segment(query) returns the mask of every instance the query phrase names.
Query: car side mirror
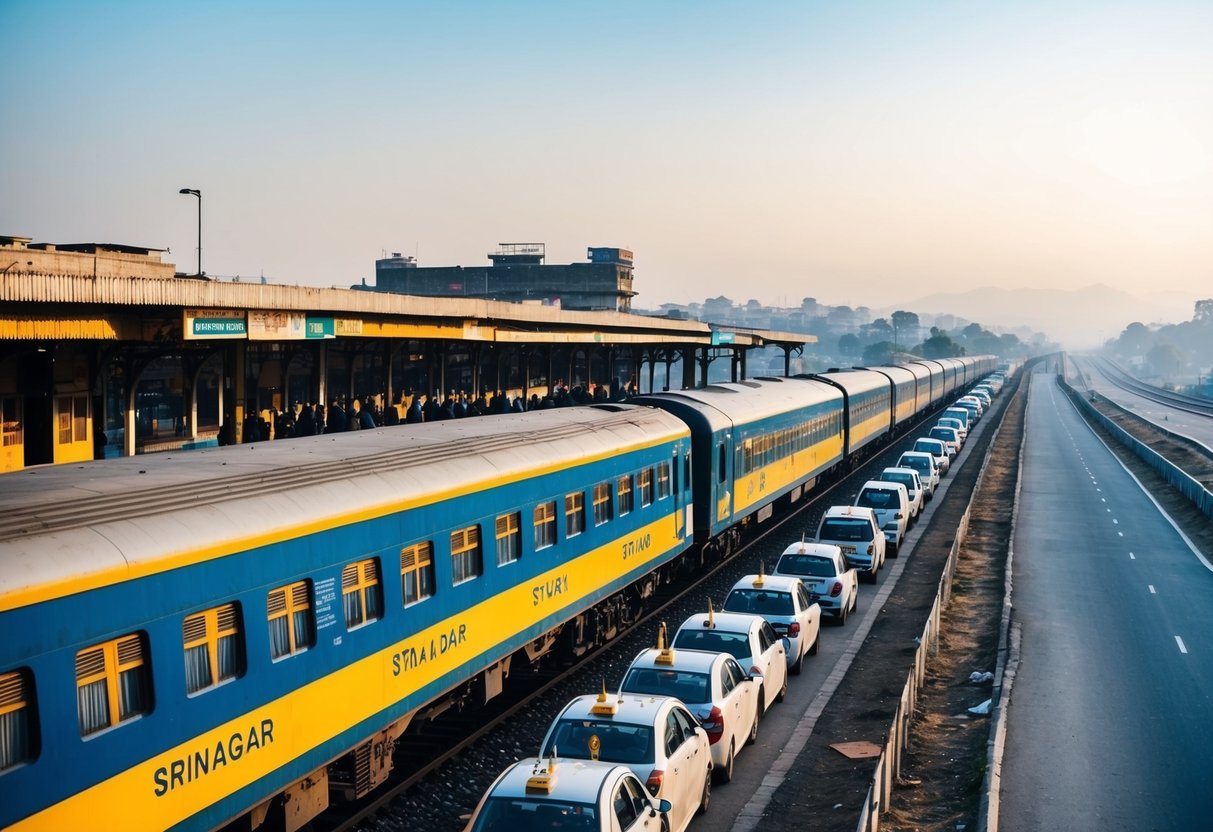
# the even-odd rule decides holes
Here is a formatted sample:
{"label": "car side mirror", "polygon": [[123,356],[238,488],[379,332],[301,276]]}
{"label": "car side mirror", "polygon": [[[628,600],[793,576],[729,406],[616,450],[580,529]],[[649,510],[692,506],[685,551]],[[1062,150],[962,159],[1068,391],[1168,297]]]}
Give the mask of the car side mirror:
{"label": "car side mirror", "polygon": [[658,803],[658,807],[659,811],[663,813],[668,813],[673,809],[672,804],[669,800],[665,799],[661,799]]}

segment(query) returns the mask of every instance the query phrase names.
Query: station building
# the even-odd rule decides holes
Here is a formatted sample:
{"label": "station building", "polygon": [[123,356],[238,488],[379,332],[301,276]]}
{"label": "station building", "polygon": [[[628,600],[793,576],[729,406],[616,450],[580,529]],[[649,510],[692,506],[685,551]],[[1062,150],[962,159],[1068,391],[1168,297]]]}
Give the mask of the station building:
{"label": "station building", "polygon": [[559,306],[565,309],[629,311],[636,293],[633,289],[633,252],[624,248],[593,247],[587,248],[587,262],[553,265],[545,264],[546,248],[545,243],[499,243],[497,250],[488,254],[490,265],[421,267],[414,257],[397,254],[376,261],[376,281],[373,290],[423,296],[464,297]]}
{"label": "station building", "polygon": [[[544,395],[556,387],[642,392],[703,386],[711,381],[745,379],[747,352],[767,345],[783,348],[786,363],[812,336],[712,326],[702,322],[628,314],[615,307],[593,312],[560,305],[479,298],[373,291],[230,282],[177,273],[157,249],[102,243],[56,245],[0,235],[0,470],[272,438],[254,429],[274,422],[274,414],[307,404],[374,399],[382,407],[407,405],[414,396],[504,391],[512,396]],[[631,297],[630,276],[624,289],[619,252],[578,266],[605,266],[618,304]]]}

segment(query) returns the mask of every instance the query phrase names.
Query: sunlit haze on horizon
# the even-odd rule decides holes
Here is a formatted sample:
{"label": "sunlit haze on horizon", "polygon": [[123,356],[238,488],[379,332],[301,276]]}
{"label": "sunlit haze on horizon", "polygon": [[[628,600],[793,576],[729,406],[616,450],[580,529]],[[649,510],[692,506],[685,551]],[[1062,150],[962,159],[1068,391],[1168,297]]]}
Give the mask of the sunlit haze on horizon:
{"label": "sunlit haze on horizon", "polygon": [[373,282],[375,259],[394,251],[417,255],[421,265],[483,265],[499,241],[545,241],[549,264],[584,260],[587,245],[634,249],[639,308],[715,297],[797,306],[801,298],[875,308],[978,287],[1077,289],[1098,283],[1134,295],[1210,296],[1213,288],[1213,2],[847,3],[258,3],[0,2],[1,51],[0,232],[47,242],[113,242],[172,249],[166,259],[191,272],[195,265],[196,203],[178,189],[202,190],[203,264],[208,273],[320,286]]}

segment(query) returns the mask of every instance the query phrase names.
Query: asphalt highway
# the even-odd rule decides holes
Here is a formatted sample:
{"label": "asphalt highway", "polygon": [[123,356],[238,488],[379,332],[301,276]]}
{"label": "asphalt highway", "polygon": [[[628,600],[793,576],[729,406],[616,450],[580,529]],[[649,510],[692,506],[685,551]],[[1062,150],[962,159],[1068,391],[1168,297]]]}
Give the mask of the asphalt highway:
{"label": "asphalt highway", "polygon": [[1000,794],[999,832],[1047,830],[1192,830],[1213,828],[1213,570],[1080,418],[1051,375],[1037,374],[1031,379],[1019,507],[1013,542],[1013,625],[1021,632],[1021,656],[1010,698]]}

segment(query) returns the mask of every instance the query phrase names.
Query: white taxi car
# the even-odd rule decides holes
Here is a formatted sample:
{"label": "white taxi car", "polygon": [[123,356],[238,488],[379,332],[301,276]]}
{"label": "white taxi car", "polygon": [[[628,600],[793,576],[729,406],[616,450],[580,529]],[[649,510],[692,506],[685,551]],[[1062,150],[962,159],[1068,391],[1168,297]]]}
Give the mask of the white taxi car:
{"label": "white taxi car", "polygon": [[897,467],[914,469],[919,473],[926,501],[930,501],[940,484],[940,473],[933,454],[925,452],[906,451],[902,453],[897,463]]}
{"label": "white taxi car", "polygon": [[935,458],[941,477],[949,471],[951,457],[947,446],[942,440],[925,437],[921,437],[916,439],[912,448],[913,452],[928,453]]}
{"label": "white taxi car", "polygon": [[842,551],[837,545],[802,542],[789,546],[780,557],[773,574],[797,577],[804,582],[812,600],[820,606],[824,613],[840,625],[845,625],[849,613],[857,610],[858,588],[858,577],[855,568],[850,565]]}
{"label": "white taxi car", "polygon": [[592,830],[600,832],[661,832],[665,814],[671,807],[669,802],[652,797],[629,767],[604,762],[554,759],[528,758],[513,764],[496,779],[481,800],[466,827],[466,832],[521,832],[525,830]]}
{"label": "white taxi car", "polygon": [[879,525],[875,512],[870,508],[854,506],[831,506],[824,514],[818,528],[817,542],[836,545],[841,548],[849,563],[859,571],[860,579],[875,584],[879,570],[885,561],[886,538]]}
{"label": "white taxi car", "polygon": [[761,574],[744,576],[733,587],[724,601],[724,611],[759,615],[770,624],[776,635],[786,638],[790,644],[785,657],[791,673],[798,675],[802,672],[804,655],[816,655],[819,647],[821,607],[810,599],[808,591],[799,578],[784,576],[770,576]]}
{"label": "white taxi car", "polygon": [[[756,740],[759,726],[759,682],[744,672],[735,659],[729,654],[685,649],[676,650],[661,646],[640,651],[625,673],[620,690],[625,693],[675,697],[687,705],[707,733],[711,749],[713,770],[717,782],[725,783],[732,779],[735,758],[742,746]],[[665,644],[663,635],[658,645]]]}
{"label": "white taxi car", "polygon": [[760,717],[775,701],[783,701],[788,687],[787,642],[776,634],[770,624],[759,615],[735,613],[714,613],[709,603],[709,612],[689,616],[678,629],[671,643],[673,647],[726,653],[732,656],[752,675],[761,677],[759,705]]}
{"label": "white taxi car", "polygon": [[667,814],[670,830],[680,832],[687,827],[696,813],[706,811],[711,800],[712,768],[710,743],[706,732],[683,703],[672,697],[628,694],[608,695],[604,689],[602,693],[577,697],[567,704],[552,723],[541,744],[540,756],[545,758],[558,755],[563,759],[593,759],[627,766],[642,780],[653,797],[667,800],[673,805]]}
{"label": "white taxi car", "polygon": [[907,495],[910,505],[910,517],[911,523],[915,522],[922,512],[925,504],[925,495],[918,472],[910,468],[891,467],[883,469],[877,479],[884,481],[903,484],[907,491]]}

